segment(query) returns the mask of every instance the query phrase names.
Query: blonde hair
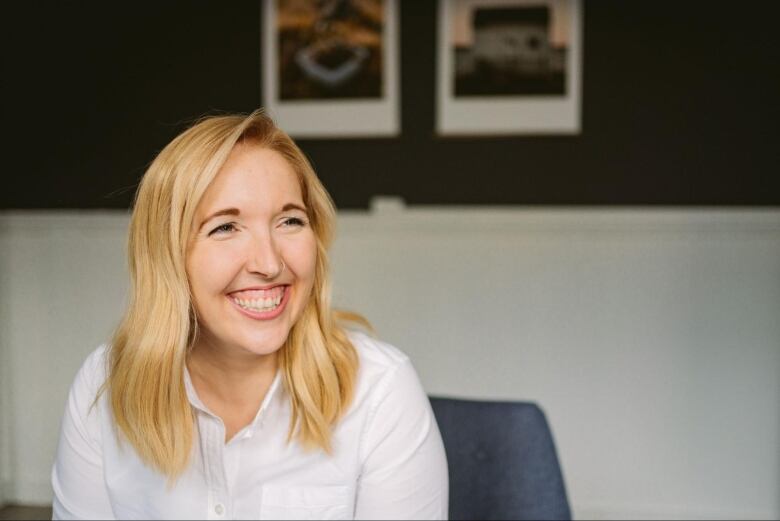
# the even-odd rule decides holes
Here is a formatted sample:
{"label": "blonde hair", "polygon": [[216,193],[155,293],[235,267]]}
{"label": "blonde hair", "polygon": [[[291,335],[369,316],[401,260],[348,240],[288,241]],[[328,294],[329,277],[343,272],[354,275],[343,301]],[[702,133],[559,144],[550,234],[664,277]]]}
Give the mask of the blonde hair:
{"label": "blonde hair", "polygon": [[357,314],[332,310],[327,250],[334,236],[335,210],[333,202],[302,151],[261,109],[248,115],[207,116],[179,135],[159,153],[144,175],[137,192],[129,230],[128,253],[131,282],[129,307],[113,336],[108,361],[108,377],[101,391],[108,391],[115,424],[145,462],[169,477],[171,483],[187,468],[193,443],[194,417],[185,389],[184,372],[187,356],[199,332],[185,269],[186,252],[195,211],[202,197],[237,143],[248,140],[281,154],[289,163],[298,176],[308,217],[318,242],[314,283],[310,299],[279,352],[279,367],[291,401],[292,415],[288,433],[289,443],[297,432],[297,440],[307,449],[320,448],[330,454],[331,429],[351,403],[358,365],[358,356],[341,324],[348,319],[371,329],[367,321]]}

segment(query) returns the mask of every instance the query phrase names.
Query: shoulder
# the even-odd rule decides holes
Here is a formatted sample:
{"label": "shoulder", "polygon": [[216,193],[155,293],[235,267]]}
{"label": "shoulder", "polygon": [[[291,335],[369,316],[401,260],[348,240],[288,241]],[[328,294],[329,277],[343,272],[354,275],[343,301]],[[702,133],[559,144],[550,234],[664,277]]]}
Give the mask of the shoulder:
{"label": "shoulder", "polygon": [[110,352],[110,347],[106,344],[102,344],[92,351],[85,359],[79,371],[79,375],[91,381],[98,381],[98,385],[101,385],[107,374],[108,357]]}
{"label": "shoulder", "polygon": [[405,365],[411,365],[409,357],[397,347],[373,337],[361,331],[349,330],[348,336],[357,352],[360,366],[358,374],[360,383],[372,386],[378,383]]}
{"label": "shoulder", "polygon": [[405,402],[422,400],[425,396],[425,392],[409,357],[397,347],[361,332],[348,331],[349,338],[358,353],[359,361],[359,366],[355,390],[357,403],[362,403],[372,409],[391,395],[397,400]]}
{"label": "shoulder", "polygon": [[397,347],[373,337],[361,331],[349,330],[348,337],[357,351],[361,364],[364,364],[368,370],[375,370],[382,371],[396,367],[409,361],[409,357]]}
{"label": "shoulder", "polygon": [[350,333],[350,339],[358,352],[360,361],[353,410],[362,420],[362,429],[357,447],[360,461],[375,469],[393,467],[400,460],[409,461],[420,449],[420,444],[435,443],[438,432],[428,396],[409,357],[397,347],[362,333]]}
{"label": "shoulder", "polygon": [[[107,403],[105,395],[99,396],[101,388],[106,378],[106,363],[108,349],[106,345],[101,345],[87,356],[75,376],[71,385],[65,407],[61,427],[61,439],[59,451],[65,453],[75,451],[85,455],[89,458],[98,458],[101,443],[102,419],[107,417],[103,412]],[[67,441],[67,445],[62,444]]]}
{"label": "shoulder", "polygon": [[107,367],[109,348],[108,344],[102,344],[91,352],[84,360],[80,368],[76,374],[71,388],[71,392],[76,400],[84,404],[93,402],[100,388],[105,381],[108,373]]}

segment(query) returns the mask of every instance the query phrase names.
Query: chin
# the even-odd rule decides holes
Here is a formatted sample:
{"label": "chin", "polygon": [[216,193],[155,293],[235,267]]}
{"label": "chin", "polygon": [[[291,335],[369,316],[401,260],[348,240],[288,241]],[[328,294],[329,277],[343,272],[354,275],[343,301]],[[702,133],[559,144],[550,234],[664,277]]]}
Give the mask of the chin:
{"label": "chin", "polygon": [[283,332],[260,335],[249,335],[237,343],[244,350],[257,355],[269,355],[278,351],[285,343],[289,335],[289,330]]}

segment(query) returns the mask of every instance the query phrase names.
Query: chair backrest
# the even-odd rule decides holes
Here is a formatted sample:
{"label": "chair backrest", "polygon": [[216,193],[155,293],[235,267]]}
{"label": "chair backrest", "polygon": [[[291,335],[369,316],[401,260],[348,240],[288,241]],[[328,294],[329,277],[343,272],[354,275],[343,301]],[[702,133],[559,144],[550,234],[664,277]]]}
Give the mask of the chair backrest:
{"label": "chair backrest", "polygon": [[572,519],[563,479],[550,429],[542,411],[535,403],[475,401],[438,397],[431,397],[431,402],[443,440],[448,460],[450,485],[449,498],[449,519]]}

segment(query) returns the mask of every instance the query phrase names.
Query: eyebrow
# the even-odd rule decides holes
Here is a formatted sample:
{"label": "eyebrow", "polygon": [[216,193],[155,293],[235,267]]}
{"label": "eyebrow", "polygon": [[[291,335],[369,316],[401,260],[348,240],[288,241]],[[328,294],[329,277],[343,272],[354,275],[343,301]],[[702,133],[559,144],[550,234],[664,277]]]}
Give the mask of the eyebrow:
{"label": "eyebrow", "polygon": [[[202,221],[198,229],[202,229],[205,224],[215,218],[220,216],[229,215],[236,216],[240,215],[240,210],[236,208],[232,207],[217,211],[211,214]],[[300,205],[293,203],[287,203],[282,207],[281,212],[285,212],[293,209],[301,211],[308,214],[306,208]]]}
{"label": "eyebrow", "polygon": [[201,221],[201,223],[198,229],[202,229],[205,224],[215,218],[220,216],[227,215],[231,215],[235,216],[240,215],[240,211],[236,208],[227,208],[215,212],[210,215]]}
{"label": "eyebrow", "polygon": [[281,211],[284,212],[294,209],[300,210],[301,211],[305,213],[308,213],[306,208],[297,204],[293,203],[287,203],[282,209]]}

